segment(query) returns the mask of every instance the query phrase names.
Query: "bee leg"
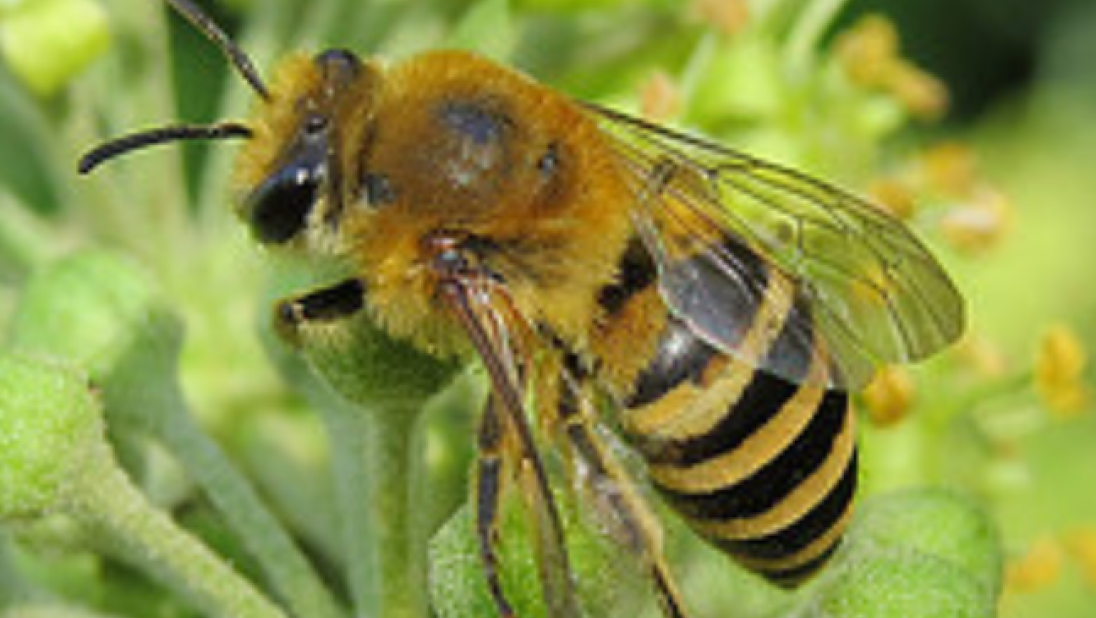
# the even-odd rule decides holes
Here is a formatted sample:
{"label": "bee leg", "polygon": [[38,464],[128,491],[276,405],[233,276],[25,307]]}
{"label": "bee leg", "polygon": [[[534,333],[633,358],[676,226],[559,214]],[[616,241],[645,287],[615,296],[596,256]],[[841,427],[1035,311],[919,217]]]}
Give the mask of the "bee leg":
{"label": "bee leg", "polygon": [[350,278],[333,285],[309,292],[304,295],[280,301],[276,306],[273,319],[276,332],[289,342],[294,343],[299,342],[302,329],[310,326],[336,322],[350,318],[358,314],[365,306],[365,286],[359,279]]}
{"label": "bee leg", "polygon": [[489,401],[483,414],[479,431],[475,489],[476,531],[479,541],[479,549],[489,590],[500,618],[512,618],[514,613],[502,587],[499,575],[499,563],[497,551],[498,529],[501,500],[505,482],[504,471],[503,433],[502,420],[495,405]]}
{"label": "bee leg", "polygon": [[493,396],[488,402],[480,427],[476,488],[476,528],[488,586],[500,616],[507,618],[515,615],[499,580],[499,562],[496,548],[501,499],[509,473],[516,471],[507,463],[518,460],[517,477],[522,489],[522,495],[532,513],[536,550],[543,594],[549,615],[564,618],[576,618],[582,615],[574,592],[572,576],[557,506],[550,488],[545,485],[530,458],[537,456],[535,451],[517,460],[516,433],[500,410],[498,402]]}
{"label": "bee leg", "polygon": [[588,490],[595,505],[601,512],[603,521],[610,532],[623,546],[645,564],[653,581],[656,594],[666,616],[670,618],[686,618],[686,612],[679,592],[666,563],[662,548],[662,532],[656,517],[647,503],[635,490],[634,482],[617,459],[599,436],[592,424],[592,405],[565,385],[558,406],[562,429],[574,457],[579,457],[585,465],[583,485]]}

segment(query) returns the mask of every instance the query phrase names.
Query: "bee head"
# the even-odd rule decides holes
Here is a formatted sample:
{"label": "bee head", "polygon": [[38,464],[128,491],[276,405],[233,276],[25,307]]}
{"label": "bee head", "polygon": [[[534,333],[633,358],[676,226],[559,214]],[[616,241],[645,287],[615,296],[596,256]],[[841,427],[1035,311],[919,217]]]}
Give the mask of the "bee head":
{"label": "bee head", "polygon": [[259,97],[256,117],[250,122],[225,121],[212,124],[172,124],[135,132],[103,142],[86,153],[79,162],[79,171],[85,175],[107,161],[136,150],[179,141],[243,138],[248,140],[239,160],[237,176],[241,190],[239,213],[261,243],[281,245],[297,240],[307,228],[322,221],[337,223],[342,203],[336,158],[338,140],[333,128],[340,123],[339,114],[356,106],[343,104],[353,99],[363,111],[360,85],[370,82],[362,77],[372,74],[357,56],[345,50],[328,50],[310,58],[296,55],[285,62],[271,88],[266,85],[248,56],[207,16],[189,0],[166,0],[176,11],[210,39],[222,51],[237,72]]}
{"label": "bee head", "polygon": [[351,116],[368,112],[375,70],[349,51],[332,49],[310,57],[299,55],[288,58],[277,71],[270,96],[262,101],[255,114],[252,137],[240,153],[236,173],[236,183],[241,194],[239,214],[251,229],[255,238],[264,244],[283,245],[303,239],[308,244],[337,232],[344,208],[346,187],[341,174],[345,161],[341,145],[354,142],[345,130],[353,125]]}

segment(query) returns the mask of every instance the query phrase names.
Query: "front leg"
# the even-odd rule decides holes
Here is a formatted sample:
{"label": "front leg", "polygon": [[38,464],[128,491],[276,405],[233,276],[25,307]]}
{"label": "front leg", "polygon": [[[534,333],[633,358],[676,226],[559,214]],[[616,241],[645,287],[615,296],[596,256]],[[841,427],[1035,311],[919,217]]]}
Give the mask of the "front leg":
{"label": "front leg", "polygon": [[350,278],[333,285],[309,292],[303,295],[281,301],[276,305],[273,319],[276,332],[292,344],[299,344],[302,330],[314,325],[329,324],[346,320],[355,317],[365,306],[365,288],[360,279]]}

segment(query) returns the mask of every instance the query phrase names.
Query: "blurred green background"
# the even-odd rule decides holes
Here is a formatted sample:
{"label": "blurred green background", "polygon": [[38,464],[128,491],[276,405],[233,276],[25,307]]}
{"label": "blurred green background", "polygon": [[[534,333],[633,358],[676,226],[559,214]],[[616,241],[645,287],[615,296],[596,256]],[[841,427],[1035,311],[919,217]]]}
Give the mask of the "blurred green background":
{"label": "blurred green background", "polygon": [[[1096,176],[1088,169],[1096,153],[1096,76],[1089,67],[1096,56],[1096,3],[1084,0],[1038,3],[1010,0],[887,2],[853,2],[854,7],[885,12],[895,18],[910,58],[945,81],[952,96],[952,112],[935,131],[973,144],[986,174],[1007,196],[1012,208],[1007,232],[1000,245],[959,269],[961,285],[970,300],[974,332],[998,346],[1006,362],[1014,366],[1030,361],[1051,324],[1069,324],[1086,350],[1096,342],[1096,249],[1090,235],[1096,228]],[[1003,463],[998,471],[1006,488],[994,498],[1013,572],[1000,606],[1002,616],[1088,616],[1096,612],[1096,579],[1091,558],[1096,502],[1096,430],[1090,403],[1075,417],[1067,419],[1022,411],[1032,403],[1006,398],[985,403],[987,417],[994,417]],[[1089,385],[1093,373],[1084,372]]]}
{"label": "blurred green background", "polygon": [[[1087,353],[1096,343],[1096,131],[1096,3],[1089,0],[853,0],[846,5],[818,49],[828,59],[838,37],[868,14],[887,15],[901,38],[901,54],[947,86],[948,111],[934,122],[905,118],[880,146],[854,133],[839,138],[871,155],[827,162],[816,143],[780,124],[787,110],[740,93],[730,98],[748,111],[726,122],[695,110],[683,118],[770,154],[785,155],[867,191],[873,176],[939,155],[944,173],[977,178],[971,206],[950,195],[929,196],[932,207],[914,223],[940,252],[970,304],[970,337],[956,353],[912,375],[912,420],[870,423],[865,437],[867,486],[872,490],[929,482],[959,486],[983,499],[1001,528],[1010,565],[999,612],[1003,617],[1087,617],[1096,614],[1096,428]],[[265,406],[301,407],[266,369],[242,381],[226,379],[219,366],[263,367],[265,361],[252,333],[263,264],[225,208],[228,153],[187,145],[181,174],[174,154],[150,153],[93,183],[75,176],[74,162],[82,149],[104,135],[174,119],[205,120],[245,112],[248,94],[201,37],[178,19],[163,25],[157,4],[101,0],[4,0],[0,7],[0,324],[6,321],[28,276],[37,266],[75,246],[100,244],[119,247],[142,258],[178,299],[190,333],[183,374],[204,419],[262,477],[257,450],[285,440],[277,420],[256,419]],[[231,29],[265,68],[288,48],[338,46],[397,55],[451,41],[509,59],[545,81],[580,96],[634,105],[652,76],[662,71],[686,83],[709,30],[695,4],[670,0],[577,2],[564,0],[375,2],[365,11],[349,2],[317,2],[292,10],[263,10],[256,1],[202,4]],[[758,14],[775,5],[793,15],[811,3],[757,0],[749,6]],[[756,126],[774,118],[779,126],[769,132]],[[705,97],[705,87],[695,85],[684,93]],[[734,84],[762,83],[753,74]],[[868,159],[871,170],[848,171]]]}

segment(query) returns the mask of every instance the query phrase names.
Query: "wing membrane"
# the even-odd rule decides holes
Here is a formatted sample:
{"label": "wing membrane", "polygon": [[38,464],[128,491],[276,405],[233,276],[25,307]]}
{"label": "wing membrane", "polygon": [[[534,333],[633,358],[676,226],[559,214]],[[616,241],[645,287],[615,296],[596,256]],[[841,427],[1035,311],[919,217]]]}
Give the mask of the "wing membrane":
{"label": "wing membrane", "polygon": [[[836,370],[831,380],[845,386],[863,386],[877,364],[920,360],[956,340],[964,326],[964,307],[956,288],[930,253],[904,225],[858,197],[801,173],[609,110],[591,105],[631,170],[641,204],[637,211],[637,226],[660,267],[662,292],[672,310],[723,349],[744,360],[789,378],[787,370],[758,350],[740,349],[737,337],[743,329],[738,311],[726,309],[726,302],[709,303],[713,297],[734,297],[746,303],[788,290],[746,276],[742,253],[725,250],[727,236],[769,259],[807,301],[811,320],[824,336]],[[807,326],[789,325],[807,335]]]}

